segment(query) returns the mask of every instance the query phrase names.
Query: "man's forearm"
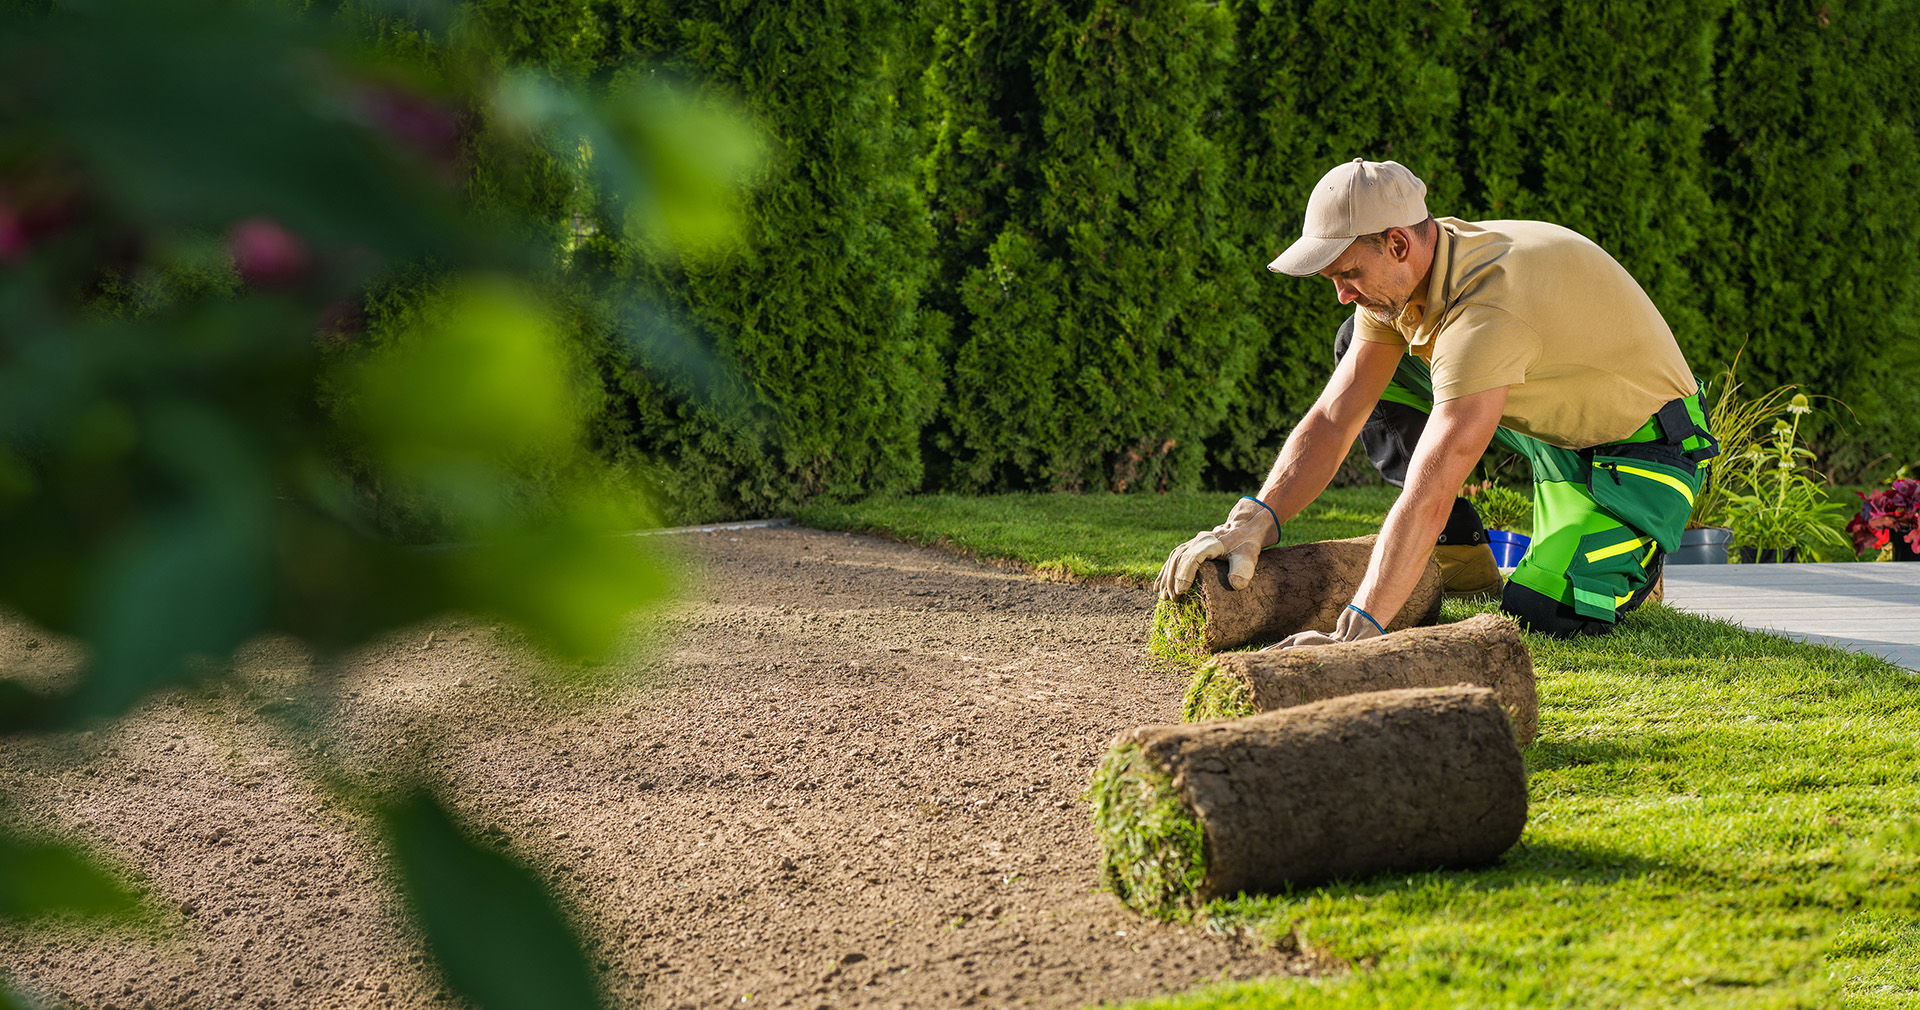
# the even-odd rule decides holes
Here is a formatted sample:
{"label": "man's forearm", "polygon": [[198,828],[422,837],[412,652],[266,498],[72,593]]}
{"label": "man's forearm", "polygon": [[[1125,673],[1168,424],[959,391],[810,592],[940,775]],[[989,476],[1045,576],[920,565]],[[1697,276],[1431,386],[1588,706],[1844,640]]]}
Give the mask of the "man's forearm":
{"label": "man's forearm", "polygon": [[1443,494],[1435,482],[1418,483],[1411,481],[1390,510],[1376,543],[1367,574],[1352,601],[1384,627],[1391,622],[1410,596],[1430,561],[1436,543],[1447,522],[1455,495],[1450,490]]}
{"label": "man's forearm", "polygon": [[1437,405],[1415,450],[1403,492],[1390,511],[1377,541],[1368,572],[1352,602],[1384,626],[1392,621],[1413,591],[1445,526],[1459,490],[1490,443],[1506,401],[1507,387],[1502,386]]}

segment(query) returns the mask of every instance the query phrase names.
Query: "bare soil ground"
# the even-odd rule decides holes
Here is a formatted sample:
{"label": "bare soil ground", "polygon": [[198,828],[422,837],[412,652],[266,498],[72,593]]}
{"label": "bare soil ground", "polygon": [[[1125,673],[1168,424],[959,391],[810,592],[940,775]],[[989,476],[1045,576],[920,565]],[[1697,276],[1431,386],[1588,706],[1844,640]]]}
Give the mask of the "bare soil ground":
{"label": "bare soil ground", "polygon": [[[321,672],[294,642],[263,641],[242,657],[238,681],[216,689],[167,693],[110,727],[0,743],[0,795],[13,798],[8,820],[99,846],[163,911],[156,929],[107,931],[68,925],[0,928],[0,972],[28,995],[85,1008],[434,1007],[459,1005],[435,980],[391,893],[390,876],[358,813],[316,782],[329,769],[363,781],[401,774],[431,779],[471,830],[544,871],[584,932],[616,1007],[849,1007],[1074,1006],[1185,990],[1218,980],[1313,971],[1310,957],[1131,915],[1097,886],[1097,850],[1081,795],[1094,762],[1120,729],[1177,720],[1182,682],[1144,657],[1151,595],[1131,587],[1063,584],[878,539],[780,527],[668,538],[685,595],[639,623],[651,629],[588,690],[556,687],[557,670],[495,627],[451,620],[412,630]],[[0,625],[0,664],[57,679],[76,662],[73,648],[18,624]]]}

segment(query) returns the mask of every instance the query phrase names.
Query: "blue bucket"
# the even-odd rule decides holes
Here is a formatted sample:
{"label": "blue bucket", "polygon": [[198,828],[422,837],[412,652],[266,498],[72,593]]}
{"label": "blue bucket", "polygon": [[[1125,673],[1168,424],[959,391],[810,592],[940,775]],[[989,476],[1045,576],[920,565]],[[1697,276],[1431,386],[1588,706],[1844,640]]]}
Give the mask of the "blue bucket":
{"label": "blue bucket", "polygon": [[1517,566],[1529,547],[1530,538],[1525,535],[1497,529],[1492,529],[1487,531],[1491,548],[1498,566],[1502,568],[1512,568]]}

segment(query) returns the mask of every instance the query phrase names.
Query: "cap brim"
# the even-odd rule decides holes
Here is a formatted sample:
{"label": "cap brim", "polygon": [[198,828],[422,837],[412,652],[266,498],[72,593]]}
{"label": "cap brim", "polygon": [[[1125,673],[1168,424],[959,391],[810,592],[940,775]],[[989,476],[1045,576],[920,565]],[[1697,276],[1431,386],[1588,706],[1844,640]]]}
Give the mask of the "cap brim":
{"label": "cap brim", "polygon": [[1352,237],[1342,238],[1327,238],[1301,237],[1268,265],[1270,271],[1295,276],[1308,276],[1317,274],[1333,262],[1356,240]]}

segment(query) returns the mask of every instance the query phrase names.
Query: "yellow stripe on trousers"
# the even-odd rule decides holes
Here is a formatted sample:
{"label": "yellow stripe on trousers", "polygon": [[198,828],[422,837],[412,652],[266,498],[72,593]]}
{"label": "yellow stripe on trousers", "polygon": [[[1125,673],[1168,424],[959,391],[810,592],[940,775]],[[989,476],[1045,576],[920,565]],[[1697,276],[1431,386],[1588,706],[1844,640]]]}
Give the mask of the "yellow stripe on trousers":
{"label": "yellow stripe on trousers", "polygon": [[1680,493],[1690,505],[1694,502],[1694,493],[1685,483],[1669,475],[1645,469],[1623,465],[1618,465],[1615,470],[1658,481],[1671,487]]}
{"label": "yellow stripe on trousers", "polygon": [[1628,541],[1595,550],[1586,554],[1585,559],[1589,562],[1595,562],[1634,551],[1650,542],[1642,536]]}

